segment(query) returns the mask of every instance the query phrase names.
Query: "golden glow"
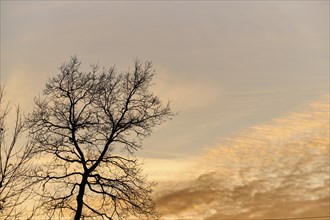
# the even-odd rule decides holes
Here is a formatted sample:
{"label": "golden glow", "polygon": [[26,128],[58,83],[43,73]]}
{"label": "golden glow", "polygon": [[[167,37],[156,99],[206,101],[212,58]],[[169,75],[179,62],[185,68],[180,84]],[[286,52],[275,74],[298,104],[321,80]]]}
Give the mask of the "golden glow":
{"label": "golden glow", "polygon": [[294,217],[316,215],[328,215],[329,209],[329,98],[325,97],[321,102],[314,103],[302,111],[290,114],[285,117],[273,120],[270,124],[256,126],[246,129],[240,134],[224,141],[213,147],[193,165],[188,169],[193,169],[197,177],[181,181],[176,181],[171,178],[172,182],[161,185],[155,195],[159,210],[164,215],[164,219],[176,218],[185,219],[232,218],[239,217],[257,218],[274,217]]}

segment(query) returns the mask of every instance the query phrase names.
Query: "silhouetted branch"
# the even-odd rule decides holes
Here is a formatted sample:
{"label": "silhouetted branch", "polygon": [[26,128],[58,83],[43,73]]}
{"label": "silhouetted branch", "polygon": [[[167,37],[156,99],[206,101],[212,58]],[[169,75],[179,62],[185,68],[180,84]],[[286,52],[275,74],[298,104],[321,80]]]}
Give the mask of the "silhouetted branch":
{"label": "silhouetted branch", "polygon": [[59,68],[60,74],[49,80],[44,91],[44,98],[36,98],[34,109],[28,120],[34,147],[34,152],[44,156],[48,159],[35,175],[35,178],[44,181],[41,194],[44,208],[51,218],[62,215],[74,215],[76,220],[82,218],[93,218],[97,216],[108,219],[123,219],[128,215],[141,215],[145,217],[157,217],[150,195],[152,184],[148,184],[141,174],[140,166],[134,156],[134,152],[140,148],[142,139],[151,134],[152,129],[174,115],[171,111],[169,103],[163,105],[157,96],[149,91],[154,73],[150,62],[142,63],[136,60],[133,70],[122,73],[117,73],[115,68],[101,69],[97,66],[92,66],[92,71],[85,73],[80,71],[80,63],[76,57],[72,57],[69,63],[64,64]]}
{"label": "silhouetted branch", "polygon": [[[21,205],[28,199],[31,194],[30,188],[33,184],[33,182],[25,176],[30,172],[31,164],[30,162],[32,157],[32,147],[28,142],[24,144],[18,143],[20,138],[26,129],[22,115],[21,110],[19,106],[16,107],[15,112],[14,125],[12,130],[9,130],[6,123],[9,116],[10,110],[9,103],[5,105],[4,98],[5,93],[2,86],[0,89],[0,219],[15,219],[19,218],[24,214],[26,217],[26,212],[25,207]],[[11,136],[7,135],[11,131]]]}

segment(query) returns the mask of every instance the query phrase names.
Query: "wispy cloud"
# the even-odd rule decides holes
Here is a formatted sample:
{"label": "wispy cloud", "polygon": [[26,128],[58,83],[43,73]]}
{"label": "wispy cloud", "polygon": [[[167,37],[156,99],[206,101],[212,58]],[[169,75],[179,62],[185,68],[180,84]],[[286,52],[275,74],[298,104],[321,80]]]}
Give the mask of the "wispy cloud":
{"label": "wispy cloud", "polygon": [[282,118],[276,119],[270,124],[257,126],[247,129],[237,136],[230,138],[211,148],[193,167],[198,175],[195,179],[180,182],[173,180],[171,184],[167,183],[160,186],[155,195],[158,208],[165,219],[187,219],[191,218],[198,219],[240,218],[297,217],[319,215],[328,215],[329,211],[329,108],[329,97],[325,97],[323,100],[310,105],[301,111],[293,113]]}

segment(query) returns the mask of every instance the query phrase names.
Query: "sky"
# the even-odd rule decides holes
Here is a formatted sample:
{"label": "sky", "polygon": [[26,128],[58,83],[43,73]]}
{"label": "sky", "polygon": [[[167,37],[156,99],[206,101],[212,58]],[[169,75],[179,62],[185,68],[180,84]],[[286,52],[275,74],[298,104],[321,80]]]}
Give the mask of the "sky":
{"label": "sky", "polygon": [[[146,162],[146,171],[153,180],[174,184],[172,193],[161,184],[155,195],[163,213],[174,218],[178,215],[188,216],[187,212],[192,213],[192,209],[168,210],[167,206],[173,199],[177,200],[180,192],[182,202],[202,192],[204,177],[209,179],[210,184],[222,181],[224,171],[230,169],[228,184],[238,185],[242,188],[230,189],[226,186],[214,184],[215,195],[227,195],[232,201],[236,194],[250,194],[254,189],[254,182],[267,189],[260,194],[258,190],[253,195],[271,197],[280,190],[278,186],[269,186],[269,169],[275,170],[274,178],[281,176],[291,188],[293,183],[304,185],[313,178],[298,172],[292,184],[290,174],[280,174],[280,164],[287,164],[288,170],[298,167],[299,161],[283,162],[283,155],[291,155],[297,150],[303,155],[296,158],[307,161],[306,157],[312,158],[310,162],[302,163],[299,169],[311,168],[311,172],[319,166],[326,170],[330,164],[325,162],[329,156],[324,146],[330,146],[326,134],[310,129],[319,121],[318,127],[327,128],[329,81],[329,1],[107,1],[1,1],[1,84],[6,86],[7,97],[13,103],[19,103],[27,114],[32,108],[33,98],[41,93],[47,79],[57,73],[59,66],[73,55],[77,55],[86,70],[95,63],[108,67],[115,65],[119,71],[126,71],[138,57],[142,61],[152,61],[157,74],[152,89],[164,100],[171,100],[173,110],[179,113],[175,118],[156,128],[151,136],[144,141],[143,150],[137,154]],[[201,218],[219,217],[223,201],[209,196],[209,190],[195,205],[199,207],[194,215]],[[330,202],[316,193],[315,200],[303,198],[285,200],[296,207],[303,204],[307,206],[319,200],[325,204]],[[238,199],[250,217],[261,210],[246,197]],[[322,194],[330,189],[321,183],[328,181],[330,177],[315,173]],[[306,144],[315,139],[324,141],[319,146]],[[241,215],[227,206],[228,216]],[[324,156],[319,165],[313,163],[321,152]],[[284,151],[295,141],[295,151]],[[238,173],[245,173],[252,178],[237,177]],[[311,184],[309,190],[313,191],[318,186]],[[268,164],[264,164],[268,157],[274,157]],[[206,156],[214,158],[201,162]],[[210,213],[205,214],[205,209],[214,210]],[[232,207],[238,207],[236,203],[230,203]],[[241,155],[248,155],[249,161]],[[224,158],[222,164],[217,158]],[[238,179],[245,182],[234,183]],[[321,119],[314,115],[322,114]],[[312,118],[308,120],[301,115]],[[283,153],[272,153],[283,150]],[[259,171],[254,173],[253,167]],[[178,181],[177,176],[183,177]],[[257,207],[252,211],[251,206]],[[288,191],[283,190],[281,195]]]}
{"label": "sky", "polygon": [[164,214],[165,219],[236,219],[295,218],[302,219],[302,217],[328,216],[319,220],[329,219],[329,195],[329,172],[329,97],[325,97],[283,117],[277,118],[268,123],[250,127],[243,130],[236,135],[219,142],[201,156],[192,161],[185,169],[192,171],[189,175],[182,170],[177,175],[181,179],[163,181],[158,187],[155,198],[160,211]]}

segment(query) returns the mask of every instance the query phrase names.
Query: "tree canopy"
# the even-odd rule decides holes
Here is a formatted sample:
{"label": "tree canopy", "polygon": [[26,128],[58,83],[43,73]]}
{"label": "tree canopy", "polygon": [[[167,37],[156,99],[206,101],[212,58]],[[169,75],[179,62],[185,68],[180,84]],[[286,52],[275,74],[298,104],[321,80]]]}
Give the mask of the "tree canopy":
{"label": "tree canopy", "polygon": [[57,218],[61,216],[74,216],[74,220],[101,217],[105,219],[122,219],[129,215],[151,218],[158,216],[150,196],[152,184],[148,183],[141,172],[141,167],[133,153],[142,148],[142,139],[151,134],[153,128],[173,116],[169,102],[163,104],[159,98],[149,90],[155,73],[150,62],[141,63],[138,59],[134,64],[134,68],[125,72],[119,73],[114,67],[108,68],[101,68],[97,65],[91,65],[91,72],[82,72],[81,63],[75,56],[68,63],[64,63],[59,69],[60,73],[47,81],[43,96],[36,98],[33,111],[28,117],[28,124],[31,129],[31,140],[34,147],[34,152],[43,156],[42,164],[35,172],[33,177],[42,183],[40,194],[42,198],[42,206],[49,218]]}

